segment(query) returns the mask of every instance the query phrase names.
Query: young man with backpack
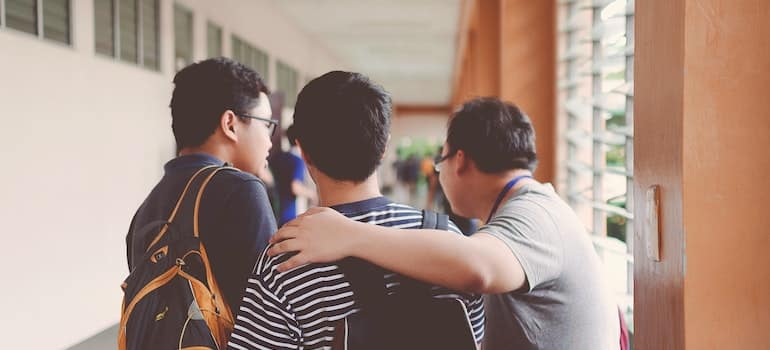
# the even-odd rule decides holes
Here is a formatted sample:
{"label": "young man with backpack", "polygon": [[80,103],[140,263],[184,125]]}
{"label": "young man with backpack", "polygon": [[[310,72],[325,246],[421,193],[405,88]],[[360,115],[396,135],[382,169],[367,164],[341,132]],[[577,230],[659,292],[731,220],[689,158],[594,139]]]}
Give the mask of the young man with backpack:
{"label": "young man with backpack", "polygon": [[534,129],[529,119],[518,107],[495,98],[479,98],[465,103],[454,115],[449,124],[445,146],[435,164],[441,183],[454,211],[463,216],[483,220],[483,226],[471,236],[450,236],[429,230],[396,230],[375,226],[362,225],[325,208],[317,208],[289,223],[272,238],[278,242],[269,249],[269,255],[298,251],[278,272],[311,262],[331,261],[349,256],[360,258],[416,279],[467,292],[484,293],[487,318],[486,336],[482,348],[486,350],[516,349],[617,349],[621,346],[618,310],[602,275],[601,263],[581,222],[572,210],[555,192],[550,184],[542,184],[531,178],[537,161]]}
{"label": "young man with backpack", "polygon": [[[277,125],[272,119],[267,87],[258,74],[248,67],[226,58],[215,58],[192,64],[176,73],[171,103],[172,127],[179,155],[165,164],[165,174],[133,216],[126,239],[128,264],[131,273],[123,286],[126,293],[121,328],[122,347],[142,348],[141,344],[161,348],[152,337],[174,338],[173,344],[187,342],[185,331],[190,331],[198,319],[210,317],[224,326],[223,330],[211,330],[219,347],[223,347],[232,324],[231,310],[239,303],[247,278],[259,254],[277,228],[264,185],[254,174],[266,167],[271,135]],[[183,293],[174,284],[177,278],[182,285],[192,285],[195,293],[193,305],[184,304],[175,309],[173,304],[182,299],[174,293]],[[181,322],[175,321],[173,315],[181,315]]]}
{"label": "young man with backpack", "polygon": [[[357,345],[369,349],[391,348],[410,349],[425,339],[414,338],[437,330],[446,332],[441,337],[449,339],[455,330],[442,328],[445,321],[456,321],[458,332],[467,331],[469,345],[465,349],[473,348],[483,338],[484,324],[483,306],[479,296],[416,282],[359,260],[347,260],[321,264],[310,264],[279,274],[276,267],[291,256],[285,255],[271,258],[263,253],[248,281],[245,294],[236,317],[236,324],[228,345],[228,349],[313,349],[356,348],[344,339],[359,338]],[[307,167],[317,186],[320,205],[328,206],[349,218],[368,224],[399,228],[419,228],[426,225],[425,221],[435,217],[408,206],[391,202],[380,193],[376,169],[382,160],[389,137],[391,106],[391,99],[384,90],[361,74],[335,71],[315,79],[306,85],[299,94],[295,108],[293,130]],[[422,311],[422,305],[433,305],[437,298],[459,307],[460,313],[447,312],[447,317]],[[447,236],[461,235],[454,224],[444,221],[444,227],[454,232],[440,231]],[[406,332],[380,333],[397,328],[399,324],[414,324],[414,327],[401,327]],[[441,344],[441,339],[428,339],[433,344]],[[438,305],[437,313],[448,309]],[[398,313],[391,309],[406,309]],[[425,319],[424,323],[410,322]],[[386,346],[387,341],[396,345]]]}

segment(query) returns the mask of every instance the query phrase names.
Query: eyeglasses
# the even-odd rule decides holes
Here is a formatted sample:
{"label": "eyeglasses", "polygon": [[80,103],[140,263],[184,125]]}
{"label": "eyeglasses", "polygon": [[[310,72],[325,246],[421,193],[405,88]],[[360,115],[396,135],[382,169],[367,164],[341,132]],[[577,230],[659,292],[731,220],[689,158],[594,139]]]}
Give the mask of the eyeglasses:
{"label": "eyeglasses", "polygon": [[265,122],[271,137],[275,134],[277,127],[278,122],[272,119],[270,119],[258,117],[242,114],[239,115],[239,117],[253,119]]}
{"label": "eyeglasses", "polygon": [[438,155],[434,158],[434,162],[433,167],[435,172],[438,173],[440,172],[440,163],[453,156],[457,153],[455,152],[451,152],[446,155],[442,156]]}

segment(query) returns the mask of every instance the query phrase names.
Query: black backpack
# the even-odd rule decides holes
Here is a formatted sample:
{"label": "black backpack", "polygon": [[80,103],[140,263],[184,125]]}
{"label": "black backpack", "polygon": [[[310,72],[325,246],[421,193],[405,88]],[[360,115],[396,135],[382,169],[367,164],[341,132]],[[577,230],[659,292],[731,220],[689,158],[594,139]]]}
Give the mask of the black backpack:
{"label": "black backpack", "polygon": [[[464,303],[456,299],[440,299],[431,297],[431,286],[409,278],[402,283],[403,292],[389,296],[383,281],[385,270],[368,262],[355,258],[347,258],[337,263],[349,281],[363,311],[349,316],[336,325],[333,349],[357,350],[362,349],[378,350],[383,349],[399,349],[404,350],[419,349],[466,350],[477,348],[471,323]],[[422,229],[448,229],[448,216],[424,210]]]}
{"label": "black backpack", "polygon": [[198,233],[198,213],[203,192],[210,179],[220,170],[235,168],[211,166],[198,170],[188,182],[167,221],[162,220],[149,223],[142,229],[143,233],[158,231],[157,235],[121,286],[124,292],[117,347],[121,350],[166,349],[179,349],[191,347],[198,349],[224,349],[233,327],[233,317],[212,274],[207,255]]}

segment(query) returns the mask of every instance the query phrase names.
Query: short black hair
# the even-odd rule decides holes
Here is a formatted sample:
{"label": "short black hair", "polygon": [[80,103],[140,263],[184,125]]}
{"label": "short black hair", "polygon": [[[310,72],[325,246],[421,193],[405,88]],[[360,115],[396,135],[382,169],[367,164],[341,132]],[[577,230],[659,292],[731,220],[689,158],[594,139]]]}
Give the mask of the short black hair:
{"label": "short black hair", "polygon": [[487,97],[474,99],[463,104],[450,121],[447,134],[448,155],[461,150],[475,162],[479,170],[486,173],[495,173],[515,169],[527,169],[534,172],[537,164],[537,158],[535,146],[535,131],[529,118],[514,104],[505,102],[493,97]]}
{"label": "short black hair", "polygon": [[170,105],[172,117],[172,128],[177,144],[177,150],[187,147],[200,146],[213,133],[220,121],[220,116],[228,109],[237,114],[246,114],[258,104],[260,92],[269,93],[265,83],[257,72],[238,62],[224,57],[219,57],[205,60],[189,65],[176,74],[173,81],[175,85]]}
{"label": "short black hair", "polygon": [[389,134],[391,111],[391,99],[388,93],[381,87],[362,74],[342,71],[331,71],[309,82],[298,95],[294,113],[294,122],[292,130],[309,160],[317,169],[334,179],[359,183],[370,177],[379,165],[386,148]]}

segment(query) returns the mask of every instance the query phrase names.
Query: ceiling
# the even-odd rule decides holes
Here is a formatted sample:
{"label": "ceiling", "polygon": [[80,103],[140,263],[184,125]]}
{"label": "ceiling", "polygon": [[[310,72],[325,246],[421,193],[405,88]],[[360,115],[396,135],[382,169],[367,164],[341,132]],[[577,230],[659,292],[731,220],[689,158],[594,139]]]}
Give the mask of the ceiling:
{"label": "ceiling", "polygon": [[351,69],[366,74],[391,93],[395,104],[408,105],[445,105],[449,103],[460,10],[460,0],[282,0],[274,2],[292,21],[327,48]]}

